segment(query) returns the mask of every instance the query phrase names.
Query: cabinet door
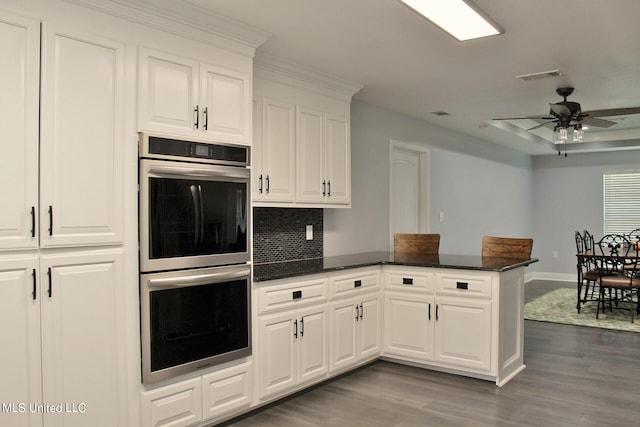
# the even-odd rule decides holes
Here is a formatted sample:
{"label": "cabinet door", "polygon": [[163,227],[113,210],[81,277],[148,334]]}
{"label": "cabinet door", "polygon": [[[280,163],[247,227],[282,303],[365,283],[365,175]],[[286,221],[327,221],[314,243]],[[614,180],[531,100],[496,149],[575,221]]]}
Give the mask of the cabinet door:
{"label": "cabinet door", "polygon": [[260,195],[262,200],[277,202],[292,202],[294,198],[294,193],[295,127],[295,105],[264,97],[262,104],[262,135],[260,151],[262,155],[262,171],[257,171],[262,182]]}
{"label": "cabinet door", "polygon": [[259,319],[259,364],[258,377],[259,397],[263,398],[270,395],[274,395],[294,387],[296,383],[296,370],[294,325],[295,313],[289,312],[288,313],[266,316]]}
{"label": "cabinet door", "polygon": [[81,253],[74,255],[50,255],[41,257],[41,271],[46,275],[40,290],[42,330],[42,366],[43,402],[67,405],[61,413],[45,413],[45,426],[103,426],[107,427],[125,424],[126,410],[126,383],[126,354],[122,344],[123,329],[120,325],[123,320],[121,293],[123,280],[121,251],[114,250],[97,253]]}
{"label": "cabinet door", "polygon": [[[0,259],[0,335],[2,339],[2,363],[0,363],[0,376],[3,384],[0,388],[0,400],[3,406],[0,415],[0,425],[15,426],[35,426],[42,425],[42,414],[29,411],[29,403],[42,402],[41,374],[40,325],[40,299],[38,295],[36,278],[38,266],[36,255],[6,260]],[[13,405],[10,409],[4,405]]]}
{"label": "cabinet door", "polygon": [[397,293],[385,293],[384,341],[384,352],[417,360],[432,360],[433,356],[433,298],[428,296]]}
{"label": "cabinet door", "polygon": [[0,114],[2,121],[0,128],[0,145],[2,152],[0,159],[0,194],[2,198],[2,209],[0,209],[0,250],[7,249],[33,248],[37,246],[38,142],[40,30],[38,21],[2,13],[0,17],[0,56],[4,59],[0,71]]}
{"label": "cabinet door", "polygon": [[480,301],[461,298],[454,298],[438,297],[436,302],[437,318],[435,330],[435,360],[445,363],[484,371],[491,371],[491,301]]}
{"label": "cabinet door", "polygon": [[327,181],[324,170],[324,113],[307,107],[298,106],[296,122],[297,144],[297,181],[296,202],[308,202],[323,203],[327,194]]}
{"label": "cabinet door", "polygon": [[326,305],[319,307],[313,307],[299,312],[298,316],[297,362],[298,376],[297,374],[298,384],[304,384],[325,376],[328,372],[327,315]]}
{"label": "cabinet door", "polygon": [[139,48],[139,121],[138,126],[140,130],[154,130],[182,134],[193,135],[201,128],[198,92],[199,66],[197,61],[163,52],[145,48]]}
{"label": "cabinet door", "polygon": [[355,318],[356,314],[356,304],[355,300],[349,299],[331,303],[330,308],[330,367],[332,372],[340,369],[349,367],[355,364],[357,356],[356,341],[356,322]]}
{"label": "cabinet door", "polygon": [[381,348],[381,308],[379,294],[360,298],[360,304],[359,313],[360,319],[357,326],[358,330],[358,339],[359,359],[373,358],[379,355]]}
{"label": "cabinet door", "polygon": [[248,74],[203,63],[200,68],[200,76],[201,92],[200,99],[202,111],[202,129],[208,138],[219,140],[239,143],[250,144],[251,120],[251,112],[248,108],[251,104],[251,80]]}
{"label": "cabinet door", "polygon": [[47,247],[69,245],[92,245],[120,243],[122,239],[123,215],[123,168],[124,62],[124,47],[119,43],[94,36],[66,32],[54,26],[43,26],[41,147],[40,204],[40,245]]}
{"label": "cabinet door", "polygon": [[351,172],[350,149],[349,121],[347,118],[326,114],[326,121],[325,144],[324,152],[325,164],[325,178],[327,181],[327,193],[326,202],[334,204],[351,204],[351,185],[350,178]]}

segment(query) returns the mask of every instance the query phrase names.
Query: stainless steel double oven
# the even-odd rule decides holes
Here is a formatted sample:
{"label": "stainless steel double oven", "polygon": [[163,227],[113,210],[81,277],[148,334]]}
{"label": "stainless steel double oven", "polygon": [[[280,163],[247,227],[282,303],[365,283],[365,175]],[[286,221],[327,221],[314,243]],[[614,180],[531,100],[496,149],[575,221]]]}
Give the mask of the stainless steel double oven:
{"label": "stainless steel double oven", "polygon": [[151,383],[251,354],[250,289],[250,189],[249,148],[156,134],[141,133],[139,165],[140,277],[142,372],[143,383]]}

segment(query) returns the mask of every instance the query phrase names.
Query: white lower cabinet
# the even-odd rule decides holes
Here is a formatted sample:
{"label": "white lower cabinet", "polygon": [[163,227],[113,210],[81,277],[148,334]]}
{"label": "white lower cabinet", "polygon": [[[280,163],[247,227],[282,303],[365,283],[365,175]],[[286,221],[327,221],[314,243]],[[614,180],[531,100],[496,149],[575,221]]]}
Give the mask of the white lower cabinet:
{"label": "white lower cabinet", "polygon": [[197,425],[205,425],[241,412],[249,407],[252,401],[252,363],[249,361],[203,375],[143,392],[142,397],[142,426],[164,426],[179,427]]}
{"label": "white lower cabinet", "polygon": [[0,365],[0,376],[9,387],[0,387],[0,401],[13,405],[12,411],[1,411],[0,420],[2,425],[57,426],[110,426],[126,424],[126,394],[124,387],[126,370],[125,351],[119,338],[122,333],[122,253],[119,249],[95,252],[60,253],[40,256],[34,255],[7,256],[0,259],[0,334],[3,338],[3,361]]}
{"label": "white lower cabinet", "polygon": [[436,316],[435,329],[434,360],[448,365],[475,369],[489,372],[491,368],[492,319],[491,312],[492,301],[476,301],[468,299],[447,297],[436,297]]}
{"label": "white lower cabinet", "polygon": [[408,358],[412,360],[424,361],[433,360],[433,348],[434,324],[433,313],[434,309],[433,296],[396,292],[386,292],[384,299],[384,348],[385,354]]}
{"label": "white lower cabinet", "polygon": [[494,362],[497,352],[494,348],[497,341],[493,331],[496,321],[493,315],[494,302],[492,298],[494,285],[492,273],[448,270],[434,270],[430,274],[426,269],[404,268],[387,268],[384,275],[387,279],[385,297],[384,326],[384,355],[394,358],[427,364],[442,368],[473,372],[483,375],[496,375]]}
{"label": "white lower cabinet", "polygon": [[259,348],[258,388],[260,398],[275,396],[289,391],[301,385],[326,377],[328,370],[327,343],[327,304],[322,304],[294,311],[290,311],[260,317],[258,334]]}
{"label": "white lower cabinet", "polygon": [[353,367],[363,361],[374,359],[380,354],[381,346],[380,334],[381,328],[381,307],[379,293],[332,302],[330,306],[330,317],[331,321],[330,334],[330,368],[331,372]]}
{"label": "white lower cabinet", "polygon": [[360,364],[378,357],[382,348],[382,308],[380,300],[380,267],[356,269],[346,273],[342,272],[330,275],[330,292],[331,296],[330,311],[330,369],[332,373],[354,367]]}

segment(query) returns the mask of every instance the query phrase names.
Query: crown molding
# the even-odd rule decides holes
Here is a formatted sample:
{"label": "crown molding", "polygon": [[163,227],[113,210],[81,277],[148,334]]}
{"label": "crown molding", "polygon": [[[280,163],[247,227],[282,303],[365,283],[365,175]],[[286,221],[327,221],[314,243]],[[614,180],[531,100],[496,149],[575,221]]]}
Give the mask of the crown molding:
{"label": "crown molding", "polygon": [[103,13],[196,41],[218,46],[243,55],[254,57],[256,48],[265,42],[271,34],[194,5],[184,0],[180,1],[156,0],[152,3],[141,0],[64,0],[67,2],[82,6]]}
{"label": "crown molding", "polygon": [[342,100],[351,101],[351,97],[364,87],[360,84],[348,81],[290,61],[263,52],[257,51],[254,60],[254,76],[265,79],[297,87],[304,90],[310,90],[327,96],[327,90],[335,97]]}

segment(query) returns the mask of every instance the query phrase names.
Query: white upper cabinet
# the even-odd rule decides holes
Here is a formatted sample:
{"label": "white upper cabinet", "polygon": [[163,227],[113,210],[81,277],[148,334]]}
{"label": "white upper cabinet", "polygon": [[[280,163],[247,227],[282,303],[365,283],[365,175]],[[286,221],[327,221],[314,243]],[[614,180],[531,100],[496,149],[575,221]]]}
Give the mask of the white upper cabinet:
{"label": "white upper cabinet", "polygon": [[123,187],[124,163],[122,154],[124,139],[124,46],[118,42],[92,35],[80,34],[46,24],[43,29],[40,149],[40,245],[44,247],[92,245],[122,243],[123,214]]}
{"label": "white upper cabinet", "polygon": [[244,72],[157,50],[141,47],[139,51],[139,130],[158,131],[181,135],[194,136],[211,140],[245,144],[251,144],[251,100],[252,86],[250,69]]}
{"label": "white upper cabinet", "polygon": [[254,102],[254,137],[252,163],[253,176],[252,193],[254,201],[285,202],[293,202],[295,195],[294,191],[295,185],[294,163],[295,159],[295,104],[280,101],[267,97],[257,96]]}
{"label": "white upper cabinet", "polygon": [[0,13],[0,56],[4,59],[0,71],[0,113],[2,120],[0,127],[0,144],[2,151],[0,158],[0,194],[2,198],[2,209],[0,209],[0,249],[20,249],[37,247],[38,170],[39,61],[40,55],[40,21]]}
{"label": "white upper cabinet", "polygon": [[[351,97],[359,90],[360,86],[314,73],[309,70],[299,70],[293,65],[268,57],[258,55],[255,62],[254,97],[256,104],[262,104],[255,121],[254,158],[254,178],[255,188],[253,200],[257,206],[328,207],[351,207],[350,108]],[[265,159],[270,158],[279,171],[279,184],[274,187],[274,167],[268,168]],[[272,115],[286,106],[287,121],[281,120],[275,128],[273,119],[284,116],[283,109],[280,116]],[[265,193],[267,175],[271,186],[269,190],[282,192],[271,196]],[[289,113],[293,107],[294,121],[290,124]],[[278,186],[286,186],[286,192]],[[292,176],[293,182],[288,185]]]}
{"label": "white upper cabinet", "polygon": [[296,201],[303,202],[349,205],[351,201],[350,186],[351,167],[350,162],[350,151],[349,120],[350,119],[299,105],[297,112],[297,140],[298,144],[297,159],[297,188]]}
{"label": "white upper cabinet", "polygon": [[123,100],[124,48],[119,42],[66,30],[44,23],[41,48],[40,22],[3,14],[0,18],[0,49],[4,62],[0,70],[0,110],[4,117],[0,132],[3,155],[0,161],[0,191],[4,206],[0,213],[0,250],[7,250],[49,247],[110,244],[122,242],[123,214],[123,158],[122,153],[124,104]]}

